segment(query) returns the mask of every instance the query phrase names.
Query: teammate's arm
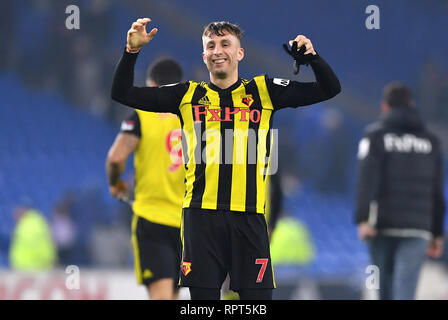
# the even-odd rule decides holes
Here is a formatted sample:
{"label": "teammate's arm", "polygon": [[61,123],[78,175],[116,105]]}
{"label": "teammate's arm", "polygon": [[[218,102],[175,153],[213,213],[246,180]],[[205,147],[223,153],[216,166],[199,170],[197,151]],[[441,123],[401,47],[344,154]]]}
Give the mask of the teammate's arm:
{"label": "teammate's arm", "polygon": [[131,153],[137,148],[140,138],[132,134],[120,132],[117,136],[113,144],[109,150],[106,161],[106,173],[110,192],[113,197],[119,199],[127,194],[127,185],[121,178],[126,166],[126,162]]}
{"label": "teammate's arm", "polygon": [[294,41],[298,41],[298,48],[305,44],[306,50],[305,54],[309,54],[314,56],[309,63],[315,75],[316,82],[303,82],[266,78],[268,88],[275,110],[287,107],[298,107],[313,104],[327,100],[337,95],[341,90],[341,86],[339,80],[332,69],[327,63],[315,50],[310,40],[304,36],[300,35],[294,40],[290,40],[290,44]]}
{"label": "teammate's arm", "polygon": [[126,162],[131,153],[136,150],[141,137],[140,119],[137,112],[134,111],[132,115],[121,124],[121,131],[117,136],[113,144],[109,150],[106,161],[106,173],[110,192],[113,197],[119,199],[126,195],[127,191],[127,185],[121,178],[126,166]]}
{"label": "teammate's arm", "polygon": [[112,99],[125,105],[146,111],[179,113],[178,108],[182,98],[188,88],[188,84],[179,84],[171,86],[161,87],[137,87],[133,85],[134,79],[134,68],[140,49],[151,41],[157,33],[157,29],[153,28],[150,33],[146,33],[146,24],[151,21],[148,17],[144,19],[139,19],[133,23],[131,28],[128,32],[126,49],[117,66],[114,76],[111,93]]}

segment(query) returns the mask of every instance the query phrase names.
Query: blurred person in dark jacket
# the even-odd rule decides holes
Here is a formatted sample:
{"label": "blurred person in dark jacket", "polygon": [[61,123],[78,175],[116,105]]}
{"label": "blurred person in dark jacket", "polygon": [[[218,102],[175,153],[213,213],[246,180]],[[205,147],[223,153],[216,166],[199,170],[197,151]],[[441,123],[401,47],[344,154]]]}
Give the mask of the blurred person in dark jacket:
{"label": "blurred person in dark jacket", "polygon": [[445,203],[443,185],[443,165],[441,148],[438,138],[427,130],[414,105],[410,90],[399,82],[393,82],[385,87],[383,94],[381,119],[367,127],[365,134],[359,144],[358,154],[359,168],[355,220],[358,227],[358,235],[360,239],[367,242],[372,263],[379,267],[379,299],[414,299],[420,271],[426,256],[436,258],[441,256],[443,251],[443,223],[445,211]]}

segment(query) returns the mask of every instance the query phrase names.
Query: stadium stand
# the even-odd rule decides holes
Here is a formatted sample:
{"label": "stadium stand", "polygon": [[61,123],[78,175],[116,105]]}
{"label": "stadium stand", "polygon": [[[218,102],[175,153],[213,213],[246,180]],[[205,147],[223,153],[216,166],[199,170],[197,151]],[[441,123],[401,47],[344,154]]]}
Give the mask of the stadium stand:
{"label": "stadium stand", "polygon": [[[409,84],[419,94],[418,87],[424,65],[429,57],[447,69],[448,46],[441,33],[445,30],[447,7],[440,1],[431,6],[406,1],[381,2],[382,13],[381,28],[377,33],[368,32],[365,28],[352,28],[353,24],[364,25],[366,1],[350,1],[334,6],[332,1],[289,3],[288,12],[309,12],[296,20],[281,19],[285,9],[270,1],[263,2],[263,13],[255,20],[247,18],[247,13],[254,10],[252,3],[239,1],[239,11],[230,6],[207,6],[205,11],[203,1],[193,0],[187,2],[170,0],[159,3],[148,1],[143,4],[132,1],[128,6],[113,0],[107,11],[114,20],[104,48],[104,61],[113,61],[103,66],[110,75],[124,45],[124,35],[142,7],[158,14],[157,25],[161,31],[154,43],[154,51],[143,51],[137,65],[136,79],[142,85],[147,64],[156,57],[166,55],[176,57],[185,68],[185,78],[206,79],[207,75],[196,70],[204,68],[200,56],[200,28],[211,20],[227,19],[240,24],[245,31],[248,46],[246,63],[241,73],[250,77],[264,70],[271,75],[292,76],[290,63],[281,48],[282,39],[294,35],[295,30],[309,36],[326,59],[331,62],[342,82],[343,95],[330,104],[307,108],[299,112],[288,110],[276,117],[275,125],[282,128],[283,136],[280,162],[300,177],[301,188],[289,193],[285,201],[285,211],[303,221],[309,229],[316,248],[316,260],[306,269],[283,269],[277,278],[287,280],[301,274],[311,277],[362,275],[368,260],[364,245],[357,240],[356,229],[352,224],[353,184],[356,167],[356,144],[361,135],[361,128],[378,115],[378,98],[384,84],[390,80],[391,73],[397,79],[418,79]],[[45,59],[49,23],[56,23],[51,19],[51,12],[43,10],[26,11],[24,1],[17,1],[16,15],[28,20],[33,27],[30,42],[20,42],[16,45],[24,54],[20,59],[26,62],[15,72],[0,73],[0,88],[5,98],[0,109],[0,232],[0,267],[7,267],[9,240],[14,227],[12,212],[22,196],[30,196],[34,204],[49,218],[55,203],[69,190],[86,194],[89,186],[99,188],[96,198],[101,202],[95,207],[84,205],[79,211],[81,216],[77,218],[82,234],[83,241],[88,241],[94,223],[114,221],[117,207],[108,194],[104,174],[104,161],[106,153],[117,131],[117,123],[88,112],[89,106],[78,106],[69,96],[54,93],[54,88],[42,94],[40,85],[42,78],[40,61],[45,61],[45,67],[51,67],[53,61]],[[425,38],[430,33],[434,54],[427,56],[427,47],[413,40]],[[327,167],[328,159],[343,153],[345,157],[338,160],[342,167]],[[329,117],[338,123],[339,140],[332,140],[334,129],[327,121]],[[341,33],[348,42],[355,41],[357,45],[348,50],[339,42]],[[64,79],[57,74],[68,70],[56,71],[56,87],[64,85]],[[347,184],[343,193],[334,193],[339,181]],[[176,19],[180,15],[192,23],[182,26]],[[107,101],[109,85],[106,76],[103,95]],[[61,56],[69,52],[71,47],[59,47],[49,51],[62,49]],[[29,27],[24,26],[18,30],[22,36],[30,31]],[[431,23],[433,30],[418,27]],[[333,185],[332,190],[322,190],[322,186]],[[33,82],[23,76],[32,74]],[[121,105],[108,107],[122,110]],[[55,67],[66,66],[55,61]],[[405,51],[404,55],[397,57],[396,53]],[[399,41],[403,34],[410,35]],[[268,62],[260,67],[259,61]],[[262,27],[267,23],[273,28]],[[80,1],[81,5],[86,5],[87,1]],[[411,25],[409,19],[417,19]],[[342,175],[334,177],[336,171]]]}
{"label": "stadium stand", "polygon": [[[0,211],[1,227],[0,231],[1,247],[1,263],[4,267],[6,261],[8,244],[14,225],[12,214],[15,205],[20,204],[21,198],[26,197],[49,218],[55,203],[69,190],[74,190],[81,195],[81,190],[97,186],[100,190],[98,196],[106,202],[111,203],[104,180],[104,159],[107,152],[107,147],[113,140],[117,129],[105,120],[91,115],[85,111],[72,107],[60,95],[37,93],[23,87],[18,78],[12,75],[1,75],[0,85],[8,94],[8,100],[0,109],[0,117],[3,123],[0,129],[0,147],[2,151],[0,157]],[[82,221],[80,230],[84,230],[97,221],[112,218],[114,210],[106,207],[106,210],[84,210],[84,217],[77,217]]]}

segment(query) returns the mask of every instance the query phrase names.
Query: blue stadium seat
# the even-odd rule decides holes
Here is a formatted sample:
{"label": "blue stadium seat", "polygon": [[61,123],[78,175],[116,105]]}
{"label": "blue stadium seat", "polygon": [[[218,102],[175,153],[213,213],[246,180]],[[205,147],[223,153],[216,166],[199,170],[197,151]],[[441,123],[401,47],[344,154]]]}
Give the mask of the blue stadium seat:
{"label": "blue stadium seat", "polygon": [[[0,155],[0,218],[1,222],[0,239],[9,239],[15,224],[12,218],[12,212],[15,205],[19,204],[21,197],[28,196],[36,207],[42,211],[46,217],[50,218],[53,207],[66,191],[70,189],[83,189],[86,183],[93,180],[98,182],[98,186],[101,190],[100,196],[108,196],[107,188],[104,175],[104,162],[107,151],[117,132],[117,128],[104,120],[79,111],[68,105],[59,96],[36,93],[31,93],[25,90],[19,80],[14,75],[0,75],[0,86],[9,93],[10,99],[0,110],[0,116],[4,125],[0,126],[0,146],[2,151]],[[3,249],[0,253],[0,263],[6,259],[8,251]],[[99,214],[112,216],[112,211]],[[90,224],[89,219],[84,219],[84,224]]]}

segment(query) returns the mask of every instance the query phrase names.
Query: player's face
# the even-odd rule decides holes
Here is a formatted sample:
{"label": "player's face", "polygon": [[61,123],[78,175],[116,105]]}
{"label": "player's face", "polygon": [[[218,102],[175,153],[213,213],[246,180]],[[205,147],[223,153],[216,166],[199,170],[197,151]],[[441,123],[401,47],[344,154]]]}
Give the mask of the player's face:
{"label": "player's face", "polygon": [[233,74],[238,72],[238,62],[242,60],[244,56],[244,50],[241,48],[239,39],[234,35],[223,30],[223,36],[214,35],[212,34],[203,37],[203,60],[211,74],[221,79],[225,79]]}

